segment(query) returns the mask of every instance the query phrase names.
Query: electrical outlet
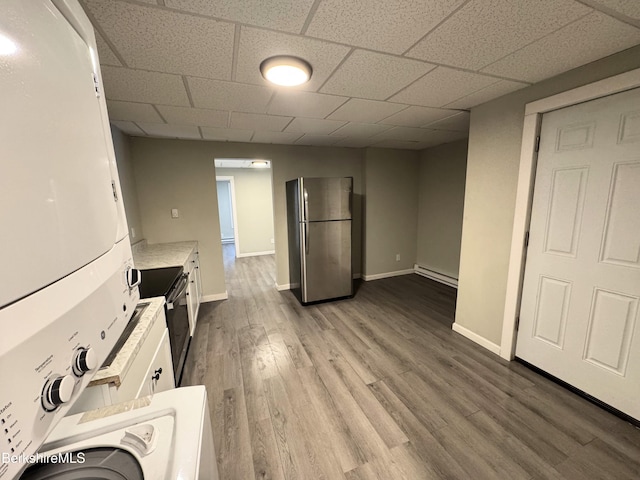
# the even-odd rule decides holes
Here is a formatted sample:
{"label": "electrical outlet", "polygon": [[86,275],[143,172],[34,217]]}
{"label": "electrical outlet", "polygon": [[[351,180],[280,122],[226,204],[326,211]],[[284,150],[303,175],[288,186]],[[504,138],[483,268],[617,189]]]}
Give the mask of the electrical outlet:
{"label": "electrical outlet", "polygon": [[274,244],[274,238],[271,238],[270,241],[271,244]]}
{"label": "electrical outlet", "polygon": [[401,258],[400,254],[396,254],[396,260],[397,262],[401,260]]}
{"label": "electrical outlet", "polygon": [[172,209],[171,210],[171,218],[179,218],[179,213],[178,209],[174,208]]}

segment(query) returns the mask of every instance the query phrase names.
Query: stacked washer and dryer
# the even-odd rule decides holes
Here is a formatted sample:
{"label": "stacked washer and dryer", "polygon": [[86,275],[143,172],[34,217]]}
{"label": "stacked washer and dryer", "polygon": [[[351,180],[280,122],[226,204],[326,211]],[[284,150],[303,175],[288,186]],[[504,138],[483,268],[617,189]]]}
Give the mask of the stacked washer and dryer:
{"label": "stacked washer and dryer", "polygon": [[27,478],[163,479],[218,479],[205,387],[188,387],[161,393],[109,409],[64,417],[118,340],[139,301],[139,275],[133,263],[92,26],[76,0],[3,0],[0,4],[0,157],[3,171],[0,177],[0,260],[4,279],[0,294],[0,480]]}

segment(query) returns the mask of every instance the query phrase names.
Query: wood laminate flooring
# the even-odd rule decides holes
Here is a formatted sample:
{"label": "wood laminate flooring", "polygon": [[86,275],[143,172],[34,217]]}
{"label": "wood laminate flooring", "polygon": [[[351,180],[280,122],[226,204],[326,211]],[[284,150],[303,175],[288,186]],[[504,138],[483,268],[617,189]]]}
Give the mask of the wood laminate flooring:
{"label": "wood laminate flooring", "polygon": [[233,246],[225,246],[225,263],[229,300],[203,304],[187,361],[183,385],[203,384],[207,387],[220,480],[278,479],[325,480],[518,479],[640,479],[640,430],[579,397],[517,363],[504,361],[450,330],[455,302],[454,290],[413,274],[359,284],[355,298],[302,308],[290,292],[276,291],[274,256],[233,259]]}

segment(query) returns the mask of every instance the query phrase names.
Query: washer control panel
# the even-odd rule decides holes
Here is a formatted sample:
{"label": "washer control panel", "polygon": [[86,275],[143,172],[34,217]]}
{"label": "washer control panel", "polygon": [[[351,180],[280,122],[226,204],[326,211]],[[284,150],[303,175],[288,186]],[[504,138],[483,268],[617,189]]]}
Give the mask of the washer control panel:
{"label": "washer control panel", "polygon": [[97,260],[50,286],[18,302],[0,310],[0,325],[7,325],[21,319],[20,328],[8,329],[10,335],[4,335],[0,341],[0,376],[4,385],[11,387],[0,389],[0,480],[12,479],[32,462],[37,451],[59,419],[63,417],[90,381],[119,338],[139,300],[138,288],[130,288],[125,273],[132,265],[131,253],[128,238]]}

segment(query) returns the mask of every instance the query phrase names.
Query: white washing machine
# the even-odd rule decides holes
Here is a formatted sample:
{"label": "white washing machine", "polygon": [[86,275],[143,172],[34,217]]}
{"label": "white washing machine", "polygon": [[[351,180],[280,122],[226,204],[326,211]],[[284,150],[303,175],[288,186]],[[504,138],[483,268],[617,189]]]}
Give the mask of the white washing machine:
{"label": "white washing machine", "polygon": [[121,408],[132,408],[120,413],[112,413],[120,409],[118,405],[67,417],[61,420],[51,433],[37,455],[36,462],[23,473],[20,479],[70,479],[89,478],[98,480],[187,479],[218,480],[206,391],[204,385],[176,389],[122,404]]}

